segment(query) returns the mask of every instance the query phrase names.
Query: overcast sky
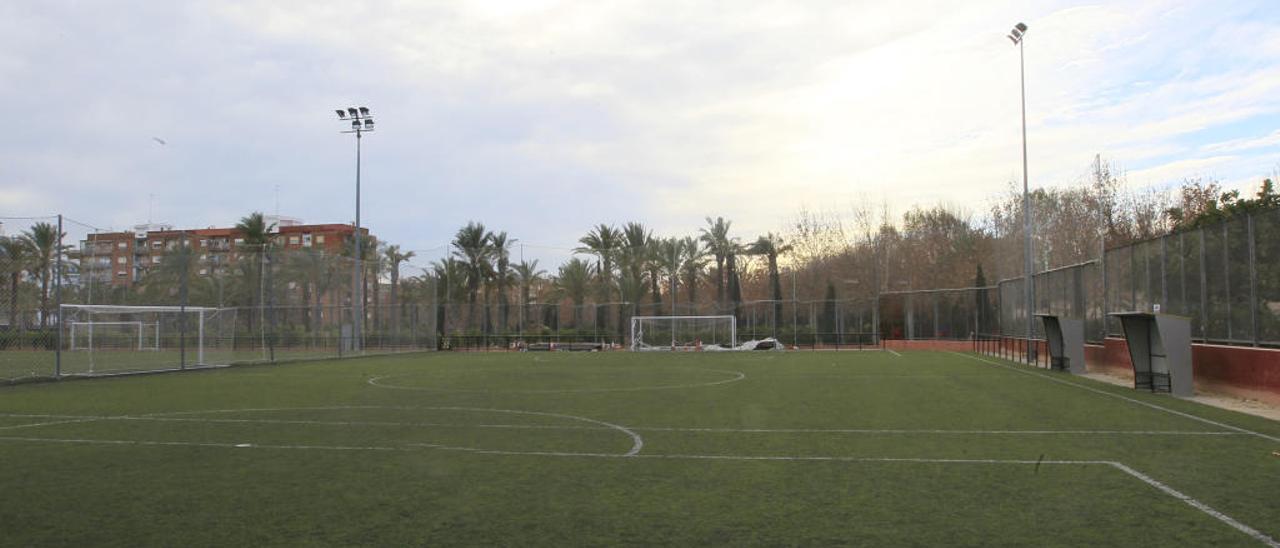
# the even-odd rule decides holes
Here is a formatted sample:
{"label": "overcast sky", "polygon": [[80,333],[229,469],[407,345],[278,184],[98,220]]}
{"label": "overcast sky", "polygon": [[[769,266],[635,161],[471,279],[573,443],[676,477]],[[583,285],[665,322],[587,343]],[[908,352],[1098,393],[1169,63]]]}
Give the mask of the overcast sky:
{"label": "overcast sky", "polygon": [[364,139],[364,223],[380,237],[436,259],[456,229],[471,219],[508,231],[549,267],[594,223],[642,220],[661,234],[693,233],[708,215],[724,215],[744,239],[783,227],[799,208],[848,210],[857,201],[888,202],[895,210],[943,202],[978,211],[1021,173],[1017,50],[1004,35],[1019,20],[1030,25],[1026,45],[1031,185],[1068,185],[1083,179],[1096,152],[1117,162],[1134,186],[1171,185],[1189,176],[1215,177],[1230,186],[1251,186],[1280,167],[1280,7],[1273,1],[1006,2],[1002,1],[636,2],[72,2],[19,0],[0,3],[0,98],[8,131],[0,132],[0,217],[60,213],[106,228],[124,229],[149,218],[185,227],[225,226],[256,209],[278,211],[313,223],[353,221],[354,142],[332,110],[365,104],[376,114],[377,131]]}

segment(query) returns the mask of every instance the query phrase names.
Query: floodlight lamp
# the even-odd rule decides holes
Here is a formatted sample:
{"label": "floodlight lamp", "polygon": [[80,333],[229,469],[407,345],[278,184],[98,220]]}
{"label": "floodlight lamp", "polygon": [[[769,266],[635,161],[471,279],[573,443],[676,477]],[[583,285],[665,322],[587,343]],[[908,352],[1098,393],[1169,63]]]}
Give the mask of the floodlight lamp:
{"label": "floodlight lamp", "polygon": [[1023,23],[1019,22],[1016,26],[1015,24],[1015,29],[1020,33],[1018,34],[1024,33],[1027,31],[1028,27]]}
{"label": "floodlight lamp", "polygon": [[357,120],[352,120],[351,125],[352,125],[352,129],[357,130],[361,129],[360,128],[360,122]]}
{"label": "floodlight lamp", "polygon": [[359,107],[359,111],[362,116],[369,116],[370,114],[369,109],[366,107]]}
{"label": "floodlight lamp", "polygon": [[345,119],[346,117],[346,113],[344,110],[338,109],[335,111],[340,119]]}
{"label": "floodlight lamp", "polygon": [[358,112],[356,108],[357,107],[349,107],[347,110],[350,116],[354,117],[358,117]]}
{"label": "floodlight lamp", "polygon": [[368,130],[372,130],[374,125],[374,123],[372,119],[365,119],[364,122],[364,129]]}

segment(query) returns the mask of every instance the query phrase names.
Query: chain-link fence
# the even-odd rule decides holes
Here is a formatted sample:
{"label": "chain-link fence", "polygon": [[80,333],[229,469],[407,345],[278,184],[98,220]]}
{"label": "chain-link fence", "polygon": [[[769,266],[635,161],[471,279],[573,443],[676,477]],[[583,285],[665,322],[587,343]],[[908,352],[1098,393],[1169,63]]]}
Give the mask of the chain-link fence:
{"label": "chain-link fence", "polygon": [[[1201,342],[1257,346],[1280,346],[1280,211],[1272,210],[1246,214],[1230,220],[1106,250],[1103,258],[1035,274],[1036,313],[1052,313],[1084,320],[1086,340],[1097,343],[1109,336],[1122,336],[1120,325],[1109,313],[1139,311],[1182,315],[1190,318],[1193,339]],[[1026,318],[1021,277],[999,282],[1001,335],[1026,336]],[[1043,338],[1041,322],[1033,322],[1033,338]]]}
{"label": "chain-link fence", "polygon": [[[584,342],[626,348],[631,316],[730,315],[736,317],[740,341],[772,337],[797,348],[822,348],[874,344],[880,339],[965,339],[980,335],[1026,337],[1027,315],[1021,278],[1003,280],[993,287],[885,292],[872,299],[760,300],[732,303],[706,297],[694,302],[670,302],[668,295],[650,288],[632,302],[602,299],[567,292],[545,277],[523,280],[486,272],[481,276],[442,270],[442,264],[418,265],[370,244],[361,262],[350,256],[349,242],[295,241],[272,234],[260,235],[256,243],[233,235],[218,237],[182,231],[135,233],[109,232],[59,216],[0,219],[0,380],[78,372],[78,366],[60,370],[61,351],[84,352],[92,341],[96,352],[122,352],[142,337],[142,370],[233,362],[345,356],[412,350],[514,348],[521,342]],[[1225,344],[1280,345],[1280,210],[1252,213],[1224,222],[1107,250],[1102,258],[1035,274],[1035,312],[1084,319],[1087,340],[1096,343],[1121,332],[1108,313],[1141,310],[1190,316],[1195,340]],[[191,341],[185,307],[217,311],[220,328],[207,334],[218,341]],[[59,312],[89,306],[117,306],[116,315],[73,319]],[[167,317],[129,316],[129,307],[174,307]],[[212,349],[203,359],[188,360],[182,349],[190,342]],[[1040,322],[1032,321],[1032,338],[1043,338]],[[145,329],[162,326],[149,343]]]}

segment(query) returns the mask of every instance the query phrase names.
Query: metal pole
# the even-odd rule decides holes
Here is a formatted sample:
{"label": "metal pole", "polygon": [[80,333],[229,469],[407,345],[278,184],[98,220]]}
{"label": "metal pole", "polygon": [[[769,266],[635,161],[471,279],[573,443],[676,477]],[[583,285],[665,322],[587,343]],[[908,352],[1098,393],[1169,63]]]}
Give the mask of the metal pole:
{"label": "metal pole", "polygon": [[[1029,343],[1033,335],[1033,305],[1034,293],[1032,243],[1032,236],[1028,173],[1026,122],[1025,80],[1024,36],[1018,40],[1020,63],[1021,106],[1022,116],[1022,142],[1024,181],[1024,219],[1025,261],[1024,265],[1025,289],[1026,336]],[[1032,360],[1032,352],[1028,343],[1027,358],[1028,363]]]}
{"label": "metal pole", "polygon": [[56,304],[58,311],[58,332],[56,340],[55,359],[55,368],[54,375],[56,379],[61,376],[61,353],[63,342],[63,331],[64,323],[62,307],[62,285],[63,259],[62,261],[63,218],[62,214],[58,214],[58,233],[56,253],[55,298]]}
{"label": "metal pole", "polygon": [[361,147],[362,131],[358,126],[355,133],[357,141],[356,176],[356,190],[355,205],[356,209],[355,222],[355,244],[354,248],[355,258],[353,269],[353,351],[358,353],[362,350],[363,324],[363,282],[362,259],[361,208]]}
{"label": "metal pole", "polygon": [[1260,338],[1259,331],[1260,325],[1258,301],[1258,277],[1257,273],[1254,219],[1250,213],[1246,215],[1247,224],[1249,275],[1250,315],[1253,347],[1259,346]]}
{"label": "metal pole", "polygon": [[792,268],[793,288],[792,296],[793,312],[793,347],[798,348],[798,306],[796,284],[796,271]]}
{"label": "metal pole", "polygon": [[180,280],[179,335],[180,357],[180,369],[185,369],[186,361],[186,307],[188,303],[188,277],[191,265],[188,261],[193,259],[193,251],[188,245],[187,233],[184,231],[181,236],[180,244],[184,254],[184,262]]}

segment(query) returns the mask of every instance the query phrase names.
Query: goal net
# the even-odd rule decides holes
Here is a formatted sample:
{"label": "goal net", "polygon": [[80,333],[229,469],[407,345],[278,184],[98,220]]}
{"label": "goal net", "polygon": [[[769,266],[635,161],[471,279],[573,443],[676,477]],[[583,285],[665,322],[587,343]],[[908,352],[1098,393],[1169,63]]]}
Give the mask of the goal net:
{"label": "goal net", "polygon": [[69,337],[69,351],[100,349],[116,349],[159,350],[160,324],[140,321],[71,321],[66,323]]}
{"label": "goal net", "polygon": [[726,349],[736,347],[736,318],[730,315],[719,316],[637,316],[632,318],[630,346],[632,351],[694,351],[711,348],[721,348]]}
{"label": "goal net", "polygon": [[68,305],[60,306],[64,350],[61,369],[63,375],[96,375],[165,370],[225,364],[226,350],[234,345],[235,315],[233,310],[198,307],[100,305]]}

